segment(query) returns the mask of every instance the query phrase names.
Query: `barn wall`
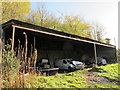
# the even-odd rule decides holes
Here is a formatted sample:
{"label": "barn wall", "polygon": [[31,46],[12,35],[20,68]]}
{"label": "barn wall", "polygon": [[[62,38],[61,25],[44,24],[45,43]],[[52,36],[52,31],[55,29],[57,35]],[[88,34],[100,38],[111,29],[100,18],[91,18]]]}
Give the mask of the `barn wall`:
{"label": "barn wall", "polygon": [[116,49],[112,48],[110,48],[98,46],[97,49],[97,55],[98,57],[102,57],[106,58],[108,64],[109,63],[115,63],[117,61],[116,56]]}
{"label": "barn wall", "polygon": [[53,66],[54,68],[54,63],[56,59],[63,58],[64,58],[64,52],[59,50],[49,50],[48,53],[48,57],[52,68]]}

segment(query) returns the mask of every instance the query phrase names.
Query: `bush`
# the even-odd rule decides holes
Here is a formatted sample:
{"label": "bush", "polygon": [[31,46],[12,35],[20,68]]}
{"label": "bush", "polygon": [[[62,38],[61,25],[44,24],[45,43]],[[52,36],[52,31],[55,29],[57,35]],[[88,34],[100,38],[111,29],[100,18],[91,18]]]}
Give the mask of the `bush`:
{"label": "bush", "polygon": [[3,86],[8,88],[12,86],[8,86],[12,84],[11,83],[13,79],[15,76],[16,75],[19,73],[20,63],[20,62],[21,61],[17,60],[16,53],[10,49],[11,46],[10,45],[6,45],[6,48],[4,52],[3,51],[2,61],[3,65],[2,66],[2,72]]}

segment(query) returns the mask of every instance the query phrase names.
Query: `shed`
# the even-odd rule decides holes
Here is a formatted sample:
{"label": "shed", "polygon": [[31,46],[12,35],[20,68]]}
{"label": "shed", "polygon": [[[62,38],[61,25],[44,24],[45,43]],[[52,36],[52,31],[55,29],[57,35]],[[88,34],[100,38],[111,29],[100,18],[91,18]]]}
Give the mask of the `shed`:
{"label": "shed", "polygon": [[12,20],[9,21],[3,24],[2,25],[3,35],[2,33],[4,45],[7,43],[8,39],[12,38],[12,49],[14,49],[18,47],[18,40],[22,41],[21,42],[21,45],[24,46],[25,42],[25,37],[24,33],[28,34],[27,35],[28,41],[28,56],[30,55],[31,45],[33,45],[33,47],[37,48],[38,52],[38,55],[37,62],[41,62],[41,59],[45,58],[49,59],[49,60],[51,67],[54,67],[54,61],[58,59],[59,58],[71,58],[76,60],[85,62],[87,64],[88,61],[89,63],[91,59],[88,58],[94,58],[94,60],[92,62],[96,63],[97,61],[97,57],[106,57],[107,59],[107,63],[115,63],[116,61],[116,48],[114,45],[108,44],[91,39],[74,35],[66,33],[51,29],[27,23],[12,19]]}

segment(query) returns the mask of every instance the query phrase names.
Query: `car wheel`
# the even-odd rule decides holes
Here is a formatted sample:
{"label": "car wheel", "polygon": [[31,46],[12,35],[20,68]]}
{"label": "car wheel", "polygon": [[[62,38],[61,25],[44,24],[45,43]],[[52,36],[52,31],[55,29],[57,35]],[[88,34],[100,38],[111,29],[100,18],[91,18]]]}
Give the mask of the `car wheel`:
{"label": "car wheel", "polygon": [[68,70],[69,72],[73,70],[72,69],[71,67],[68,67]]}

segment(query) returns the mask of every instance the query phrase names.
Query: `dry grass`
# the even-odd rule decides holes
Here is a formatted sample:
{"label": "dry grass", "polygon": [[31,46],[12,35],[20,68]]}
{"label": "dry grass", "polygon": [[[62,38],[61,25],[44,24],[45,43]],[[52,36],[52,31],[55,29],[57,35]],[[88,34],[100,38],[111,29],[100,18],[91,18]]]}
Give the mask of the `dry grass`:
{"label": "dry grass", "polygon": [[[3,84],[2,88],[24,88],[28,87],[28,86],[32,88],[33,86],[32,87],[32,82],[30,81],[36,73],[36,70],[32,70],[31,72],[30,67],[33,66],[34,66],[35,69],[36,67],[37,53],[37,49],[35,48],[33,49],[31,44],[31,54],[29,58],[27,54],[28,50],[28,46],[27,48],[28,44],[27,35],[26,33],[25,39],[25,43],[24,48],[21,44],[19,39],[18,42],[19,42],[18,45],[16,52],[11,50],[11,44],[7,45],[6,46],[6,50],[4,52],[2,60],[3,65],[2,66],[2,84]],[[29,73],[28,80],[26,84],[25,73]]]}

